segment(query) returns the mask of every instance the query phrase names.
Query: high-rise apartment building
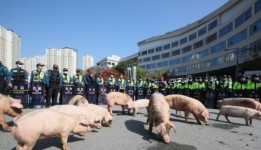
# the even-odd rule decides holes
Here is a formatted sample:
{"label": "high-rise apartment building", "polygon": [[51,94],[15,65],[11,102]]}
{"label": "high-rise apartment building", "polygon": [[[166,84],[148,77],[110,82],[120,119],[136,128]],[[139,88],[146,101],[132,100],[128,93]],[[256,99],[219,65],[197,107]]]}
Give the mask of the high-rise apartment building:
{"label": "high-rise apartment building", "polygon": [[0,26],[0,61],[2,61],[2,63],[10,69],[14,67],[15,67],[15,62],[19,60],[20,58],[20,52],[21,42],[21,38],[11,30],[6,29]]}
{"label": "high-rise apartment building", "polygon": [[93,67],[93,64],[94,60],[92,56],[90,55],[83,55],[83,69],[82,67],[83,70]]}
{"label": "high-rise apartment building", "polygon": [[66,47],[61,49],[51,48],[47,48],[46,51],[46,56],[47,64],[46,66],[47,70],[52,69],[54,64],[57,64],[59,67],[60,72],[62,72],[63,68],[67,68],[68,69],[68,73],[69,75],[73,75],[76,73],[77,65],[77,50],[72,48]]}

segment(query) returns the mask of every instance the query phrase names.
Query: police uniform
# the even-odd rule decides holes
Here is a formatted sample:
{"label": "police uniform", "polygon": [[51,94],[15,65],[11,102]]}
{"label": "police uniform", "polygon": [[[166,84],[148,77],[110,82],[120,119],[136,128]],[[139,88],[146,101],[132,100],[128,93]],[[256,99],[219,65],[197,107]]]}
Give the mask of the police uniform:
{"label": "police uniform", "polygon": [[[118,77],[116,84],[118,87],[118,91],[123,92],[124,94],[125,90],[125,85],[126,87],[125,79],[121,77],[119,79]],[[122,75],[121,73],[120,76]]]}
{"label": "police uniform", "polygon": [[9,73],[8,68],[6,66],[2,65],[1,60],[0,63],[0,93],[6,94],[5,93],[7,89],[7,85],[11,83],[11,77]]}
{"label": "police uniform", "polygon": [[[28,79],[28,75],[27,71],[26,71],[20,67],[17,67],[10,70],[11,81],[14,82],[22,82],[27,83]],[[16,65],[22,65],[23,63],[22,64],[19,60],[18,62],[17,60]]]}
{"label": "police uniform", "polygon": [[62,81],[62,85],[68,85],[72,84],[72,81],[70,75],[68,75],[68,69],[66,68],[63,69]]}
{"label": "police uniform", "polygon": [[80,75],[80,69],[77,69],[76,71],[76,75],[73,76],[73,82],[74,86],[80,86],[84,85],[84,83],[82,75]]}
{"label": "police uniform", "polygon": [[238,81],[237,81],[233,84],[234,96],[235,97],[245,97],[246,95],[247,85],[247,81],[244,79],[247,78],[243,75],[241,76],[240,76]]}
{"label": "police uniform", "polygon": [[60,91],[60,90],[62,83],[62,76],[59,72],[58,67],[58,65],[53,65],[53,70],[49,70],[47,76],[47,89],[48,89],[46,102],[46,106],[49,107],[50,105],[50,99],[52,99],[52,105],[55,105],[57,102],[58,94]]}

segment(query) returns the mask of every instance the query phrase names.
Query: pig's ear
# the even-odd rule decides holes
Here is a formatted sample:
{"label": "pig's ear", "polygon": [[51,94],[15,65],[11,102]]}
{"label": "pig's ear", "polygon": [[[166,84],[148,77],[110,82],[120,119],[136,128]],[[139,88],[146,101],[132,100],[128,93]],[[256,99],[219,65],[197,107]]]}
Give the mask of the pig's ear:
{"label": "pig's ear", "polygon": [[170,128],[174,128],[173,129],[176,134],[176,129],[174,125],[174,124],[169,122],[168,124]]}
{"label": "pig's ear", "polygon": [[157,127],[156,125],[156,129],[158,133],[162,133],[163,132],[164,124],[163,123],[159,124]]}
{"label": "pig's ear", "polygon": [[22,109],[23,107],[24,106],[20,103],[16,101],[12,101],[11,103],[11,107],[16,107],[14,108]]}

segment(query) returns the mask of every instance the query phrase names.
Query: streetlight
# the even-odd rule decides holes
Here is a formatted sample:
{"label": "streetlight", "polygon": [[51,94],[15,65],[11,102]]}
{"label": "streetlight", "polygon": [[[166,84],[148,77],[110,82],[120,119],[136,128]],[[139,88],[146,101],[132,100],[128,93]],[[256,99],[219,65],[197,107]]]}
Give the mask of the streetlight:
{"label": "streetlight", "polygon": [[235,48],[228,48],[224,50],[226,51],[231,50],[235,50],[236,48],[236,80],[238,77],[239,63],[239,59],[238,61],[239,57],[239,47]]}

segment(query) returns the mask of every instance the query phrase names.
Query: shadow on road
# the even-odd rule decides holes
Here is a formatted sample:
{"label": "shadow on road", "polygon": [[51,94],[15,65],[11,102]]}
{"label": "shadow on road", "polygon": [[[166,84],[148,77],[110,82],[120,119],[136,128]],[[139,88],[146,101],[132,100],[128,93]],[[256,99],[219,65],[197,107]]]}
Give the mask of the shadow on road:
{"label": "shadow on road", "polygon": [[147,126],[149,129],[149,125],[147,125],[143,122],[136,120],[128,120],[126,121],[125,122],[126,128],[131,132],[135,133],[143,137],[142,138],[142,139],[147,141],[151,142],[150,139],[152,139],[156,141],[162,142],[162,141],[158,135],[154,133],[150,134],[147,129],[146,130],[144,126]]}
{"label": "shadow on road", "polygon": [[169,144],[159,143],[155,145],[148,148],[147,150],[197,150],[197,148],[193,146],[189,145],[181,144],[174,142],[170,142]]}
{"label": "shadow on road", "polygon": [[[46,149],[52,147],[62,148],[62,145],[59,137],[51,137],[43,139],[38,139],[37,143],[36,144],[33,149],[35,150]],[[70,143],[71,142],[82,141],[85,139],[83,138],[79,138],[72,135],[71,134],[68,138],[68,141],[66,142]],[[11,149],[14,150],[16,150],[16,148]]]}

